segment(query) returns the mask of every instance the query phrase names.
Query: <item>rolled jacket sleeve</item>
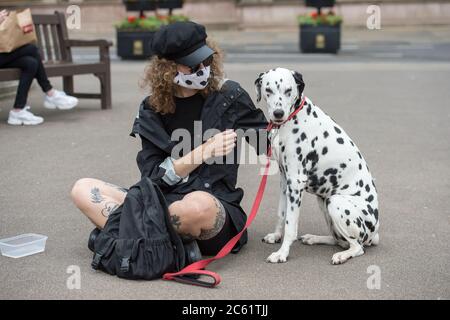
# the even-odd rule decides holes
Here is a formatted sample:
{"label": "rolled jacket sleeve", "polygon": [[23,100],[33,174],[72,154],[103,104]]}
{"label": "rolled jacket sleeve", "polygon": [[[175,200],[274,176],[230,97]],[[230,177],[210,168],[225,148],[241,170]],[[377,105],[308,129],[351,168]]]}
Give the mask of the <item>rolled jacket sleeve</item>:
{"label": "rolled jacket sleeve", "polygon": [[168,157],[158,166],[166,171],[162,179],[169,185],[174,185],[187,182],[189,178],[189,175],[183,178],[177,175],[174,168],[173,163],[174,159],[172,157]]}

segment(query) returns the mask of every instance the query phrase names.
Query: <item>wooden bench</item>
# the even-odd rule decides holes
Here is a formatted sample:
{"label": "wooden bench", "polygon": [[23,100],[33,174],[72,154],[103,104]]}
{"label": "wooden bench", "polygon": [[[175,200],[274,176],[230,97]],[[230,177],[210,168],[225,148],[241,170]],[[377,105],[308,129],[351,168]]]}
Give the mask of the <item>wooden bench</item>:
{"label": "wooden bench", "polygon": [[[111,109],[111,84],[110,65],[109,48],[112,44],[108,41],[104,40],[77,40],[69,39],[67,30],[65,17],[63,13],[56,11],[54,14],[43,14],[33,15],[33,21],[35,25],[39,49],[44,65],[48,77],[63,77],[63,89],[67,94],[78,98],[95,99],[101,99],[101,109]],[[83,74],[94,74],[100,81],[100,93],[80,93],[74,92],[74,75],[81,75]],[[99,61],[91,62],[73,62],[71,47],[99,47]],[[7,69],[0,69],[0,81],[19,80],[21,69],[5,68]]]}

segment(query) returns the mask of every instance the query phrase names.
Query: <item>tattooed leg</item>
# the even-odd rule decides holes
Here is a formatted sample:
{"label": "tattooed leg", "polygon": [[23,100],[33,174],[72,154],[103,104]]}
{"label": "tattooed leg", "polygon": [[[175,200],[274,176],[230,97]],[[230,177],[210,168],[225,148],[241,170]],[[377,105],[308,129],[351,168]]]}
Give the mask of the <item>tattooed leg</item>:
{"label": "tattooed leg", "polygon": [[113,202],[106,202],[104,205],[103,210],[102,208],[101,213],[104,217],[108,218],[111,213],[120,206],[118,205],[120,204]]}
{"label": "tattooed leg", "polygon": [[214,199],[216,207],[216,214],[214,223],[212,228],[208,229],[202,229],[200,235],[197,239],[204,240],[210,239],[212,238],[218,234],[222,229],[225,223],[226,217],[226,211],[223,205],[218,199],[214,197]]}
{"label": "tattooed leg", "polygon": [[181,237],[186,241],[195,239],[204,240],[212,238],[220,232],[225,224],[226,212],[221,202],[209,193],[201,191],[195,191],[184,196],[182,200],[175,201],[169,206],[169,210],[171,218],[171,222],[174,228]]}
{"label": "tattooed leg", "polygon": [[179,216],[175,214],[174,214],[170,216],[170,221],[172,225],[178,234],[179,234],[183,241],[187,241],[186,242],[194,240],[195,238],[192,234],[185,232],[184,233],[181,229],[181,221]]}
{"label": "tattooed leg", "polygon": [[104,201],[104,197],[101,195],[100,190],[98,187],[93,187],[90,192],[91,192],[91,202],[94,203],[102,203],[100,202]]}

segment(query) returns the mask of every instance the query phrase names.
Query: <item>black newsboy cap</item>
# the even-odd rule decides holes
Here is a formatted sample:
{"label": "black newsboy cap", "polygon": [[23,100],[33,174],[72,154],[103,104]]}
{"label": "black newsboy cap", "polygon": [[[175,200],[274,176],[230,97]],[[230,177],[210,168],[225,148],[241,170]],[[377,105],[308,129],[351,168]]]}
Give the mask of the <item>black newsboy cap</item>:
{"label": "black newsboy cap", "polygon": [[213,54],[215,52],[205,44],[207,36],[204,26],[193,22],[176,22],[171,24],[163,26],[154,34],[151,45],[151,49],[159,58],[165,58],[190,67],[194,67]]}

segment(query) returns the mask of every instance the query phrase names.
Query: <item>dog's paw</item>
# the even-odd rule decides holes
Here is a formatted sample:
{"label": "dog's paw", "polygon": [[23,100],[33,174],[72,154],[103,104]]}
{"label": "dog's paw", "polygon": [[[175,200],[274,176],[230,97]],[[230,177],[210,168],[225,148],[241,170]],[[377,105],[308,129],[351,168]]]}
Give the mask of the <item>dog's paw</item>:
{"label": "dog's paw", "polygon": [[348,252],[343,251],[341,252],[339,252],[333,255],[332,259],[332,263],[333,265],[337,265],[342,264],[349,260],[352,256],[347,253]]}
{"label": "dog's paw", "polygon": [[316,241],[317,236],[309,234],[302,235],[304,236],[299,237],[299,240],[304,244],[308,245],[312,245],[317,243],[317,239]]}
{"label": "dog's paw", "polygon": [[287,261],[288,257],[287,255],[279,251],[272,253],[266,260],[266,262],[273,263],[283,263]]}
{"label": "dog's paw", "polygon": [[269,244],[280,243],[282,238],[281,234],[277,233],[268,233],[261,241]]}

